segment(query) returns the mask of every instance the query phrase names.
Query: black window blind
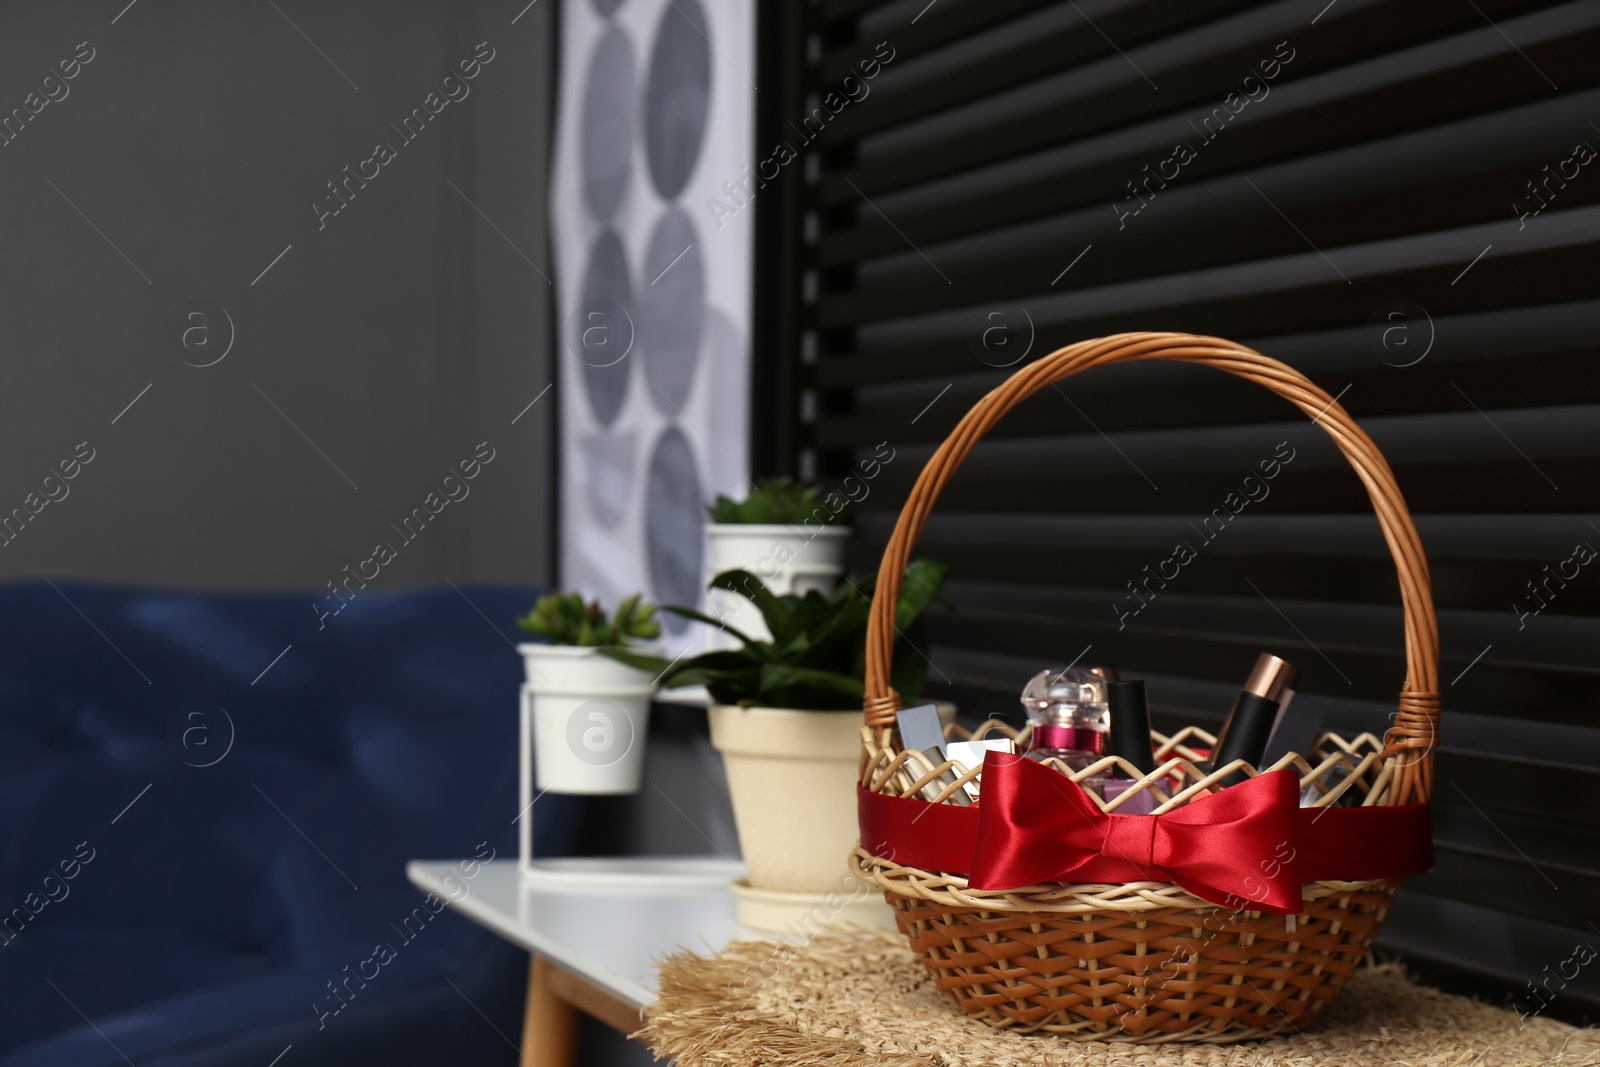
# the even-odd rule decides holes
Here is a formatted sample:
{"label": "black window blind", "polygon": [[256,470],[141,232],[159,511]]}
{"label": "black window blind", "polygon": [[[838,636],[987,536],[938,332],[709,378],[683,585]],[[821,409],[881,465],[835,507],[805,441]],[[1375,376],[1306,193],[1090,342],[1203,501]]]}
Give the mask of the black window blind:
{"label": "black window blind", "polygon": [[[869,573],[920,466],[969,405],[1018,366],[1071,341],[1126,330],[1177,330],[1226,336],[1292,364],[1340,399],[1389,456],[1429,552],[1442,633],[1444,718],[1435,792],[1438,869],[1408,884],[1380,944],[1443,982],[1491,991],[1522,1009],[1584,1019],[1600,1005],[1600,964],[1567,977],[1575,944],[1600,945],[1600,456],[1600,287],[1600,4],[1446,0],[1075,0],[825,0],[763,9],[757,142],[765,158],[782,142],[797,157],[758,190],[757,403],[776,414],[756,429],[757,464],[836,484],[887,441],[896,451],[858,508],[854,567]],[[1319,428],[1273,395],[1204,368],[1142,365],[1092,371],[1028,401],[975,451],[935,510],[919,552],[951,563],[953,612],[933,624],[932,685],[972,717],[1015,712],[1021,683],[1037,669],[1083,656],[1149,679],[1158,728],[1219,724],[1258,649],[1286,655],[1349,730],[1383,731],[1405,672],[1396,579],[1363,488]],[[1182,542],[1194,549],[1174,578],[1169,560]]]}

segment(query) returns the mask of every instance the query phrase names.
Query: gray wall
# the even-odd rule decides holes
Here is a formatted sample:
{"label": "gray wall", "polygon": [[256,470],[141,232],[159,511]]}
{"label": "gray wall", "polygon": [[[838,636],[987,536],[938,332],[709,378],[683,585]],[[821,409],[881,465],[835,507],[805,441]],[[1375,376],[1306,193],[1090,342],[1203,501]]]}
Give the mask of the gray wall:
{"label": "gray wall", "polygon": [[[519,4],[439,0],[226,3],[172,0],[61,2],[10,3],[0,13],[0,116],[66,90],[25,122],[13,119],[0,155],[0,515],[61,493],[0,547],[0,580],[43,576],[220,588],[321,587],[389,541],[400,550],[375,583],[379,588],[466,581],[548,581],[551,571],[551,393],[513,424],[512,419],[550,383],[548,259],[544,219],[553,3],[535,4],[513,25]],[[408,545],[392,529],[485,440],[495,457]],[[486,40],[495,57],[408,143],[394,128]],[[319,220],[311,204],[330,197],[326,184],[369,158],[382,140],[396,153],[337,215]],[[220,354],[229,328],[217,313],[184,347],[175,339],[197,299],[223,307],[236,335],[226,357],[211,367],[189,366]],[[42,483],[83,441],[95,456],[70,482]],[[94,51],[70,81],[43,82],[63,61]]]}

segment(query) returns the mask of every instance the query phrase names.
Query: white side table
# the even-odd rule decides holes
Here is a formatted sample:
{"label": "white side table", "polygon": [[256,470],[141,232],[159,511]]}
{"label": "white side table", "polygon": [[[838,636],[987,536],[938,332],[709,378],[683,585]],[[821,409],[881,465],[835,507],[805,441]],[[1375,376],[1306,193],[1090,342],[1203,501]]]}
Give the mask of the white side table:
{"label": "white side table", "polygon": [[532,954],[521,1052],[536,1067],[560,1067],[573,1062],[577,1012],[583,1011],[626,1035],[640,1027],[642,1009],[655,998],[655,973],[650,964],[682,947],[716,950],[735,938],[756,936],[738,927],[728,883],[744,873],[720,857],[561,859],[537,861],[531,875],[519,873],[516,859],[488,862],[469,880],[453,861],[410,861],[407,878],[422,891],[434,893],[468,918]]}

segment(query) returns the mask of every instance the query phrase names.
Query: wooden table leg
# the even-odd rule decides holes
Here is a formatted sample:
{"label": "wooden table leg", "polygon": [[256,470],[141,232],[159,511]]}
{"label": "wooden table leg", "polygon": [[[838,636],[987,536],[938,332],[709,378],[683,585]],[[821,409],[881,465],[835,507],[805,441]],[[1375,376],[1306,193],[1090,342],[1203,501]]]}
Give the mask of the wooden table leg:
{"label": "wooden table leg", "polygon": [[559,995],[552,979],[557,969],[544,959],[535,956],[531,959],[522,1040],[522,1055],[528,1067],[569,1067],[574,1062],[577,1028],[577,1010]]}
{"label": "wooden table leg", "polygon": [[644,1026],[640,1011],[583,979],[559,967],[551,965],[547,972],[548,986],[558,998],[575,1009],[596,1019],[626,1037],[630,1036]]}

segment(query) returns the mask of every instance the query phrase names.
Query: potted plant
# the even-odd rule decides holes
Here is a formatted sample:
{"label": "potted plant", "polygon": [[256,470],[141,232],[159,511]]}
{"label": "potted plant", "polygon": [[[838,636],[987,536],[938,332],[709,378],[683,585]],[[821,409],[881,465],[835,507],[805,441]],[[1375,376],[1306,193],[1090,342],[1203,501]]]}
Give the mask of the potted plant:
{"label": "potted plant", "polygon": [[[754,574],[775,594],[832,593],[844,571],[843,560],[850,529],[842,520],[849,502],[838,493],[824,495],[819,489],[782,477],[761,480],[741,502],[720,494],[707,509],[710,520],[704,528],[709,542],[709,575],[738,570]],[[748,601],[715,588],[708,598],[708,609],[753,637],[769,638],[761,616]]]}
{"label": "potted plant", "polygon": [[[739,647],[710,651],[675,664],[616,648],[606,654],[644,670],[658,670],[662,687],[704,685],[712,697],[709,713],[712,744],[723,754],[748,881],[733,884],[740,921],[759,929],[776,930],[837,921],[892,924],[890,909],[848,873],[846,858],[857,837],[856,786],[859,765],[865,634],[871,610],[871,582],[847,581],[832,593],[776,594],[749,571],[730,571],[715,576],[712,587],[748,600],[771,634],[764,639],[687,608],[668,607],[664,610],[723,628]],[[942,564],[920,559],[908,565],[895,613],[899,636],[892,684],[909,704],[920,693],[928,665],[920,613],[938,594],[948,569]],[[941,707],[947,721],[955,716],[953,704]]]}
{"label": "potted plant", "polygon": [[527,710],[522,757],[525,769],[530,741],[535,757],[535,777],[539,789],[572,794],[615,794],[637,792],[642,776],[644,743],[653,688],[651,673],[600,653],[625,648],[631,641],[656,639],[661,629],[653,607],[636,594],[623,601],[609,619],[597,600],[586,603],[577,593],[555,593],[539,598],[530,613],[516,621],[524,631],[545,639],[545,643],[518,644],[525,663]]}

